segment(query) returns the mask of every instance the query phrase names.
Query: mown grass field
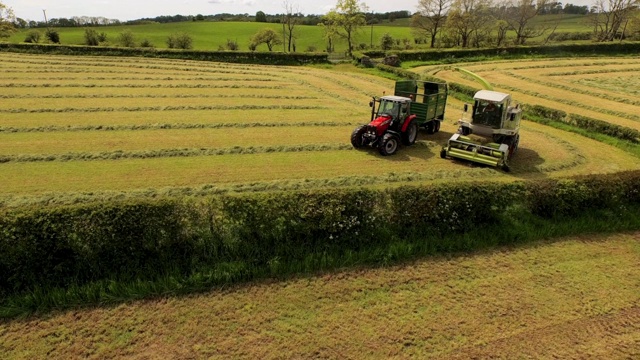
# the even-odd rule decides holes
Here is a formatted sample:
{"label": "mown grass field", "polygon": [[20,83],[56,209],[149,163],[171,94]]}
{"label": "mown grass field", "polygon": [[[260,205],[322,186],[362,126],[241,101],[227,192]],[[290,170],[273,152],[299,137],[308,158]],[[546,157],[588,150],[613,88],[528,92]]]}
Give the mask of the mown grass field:
{"label": "mown grass field", "polygon": [[[516,99],[527,104],[536,104],[598,119],[635,129],[640,129],[640,93],[637,88],[639,70],[638,57],[598,58],[581,57],[577,58],[495,61],[460,64],[455,65],[480,75],[496,87],[496,90],[513,94]],[[438,66],[423,66],[412,70],[424,74],[430,74],[437,70],[438,77],[451,81],[477,87],[477,82],[461,73]]]}
{"label": "mown grass field", "polygon": [[[512,173],[438,158],[439,150],[455,130],[463,103],[450,96],[442,131],[435,135],[420,134],[417,146],[402,149],[393,157],[381,157],[375,150],[355,151],[348,141],[353,128],[370,120],[369,99],[393,91],[393,81],[362,73],[349,65],[314,67],[284,67],[127,58],[58,57],[1,53],[0,58],[1,117],[0,128],[0,200],[5,205],[39,202],[43,199],[71,197],[80,193],[91,196],[119,193],[160,194],[183,189],[195,192],[238,190],[245,191],[388,184],[465,180],[480,177],[506,181],[621,171],[640,167],[637,157],[609,145],[525,120],[519,153],[512,159]],[[493,62],[464,65],[513,95],[519,101],[558,108],[638,129],[639,94],[625,93],[623,77],[637,74],[633,58]],[[471,83],[455,72],[443,71],[437,75],[465,83]],[[415,71],[430,72],[433,68],[420,68]],[[603,84],[593,88],[584,82]],[[554,76],[569,71],[578,74]],[[619,75],[620,82],[611,79]]]}
{"label": "mown grass field", "polygon": [[5,359],[62,358],[262,358],[325,358],[329,359],[390,358],[454,359],[487,358],[515,359],[520,358],[550,359],[557,358],[637,359],[640,355],[640,263],[640,233],[567,238],[557,242],[540,242],[515,249],[504,248],[473,255],[441,256],[385,268],[346,270],[312,276],[260,282],[183,298],[167,298],[93,309],[82,309],[0,324],[0,357]]}

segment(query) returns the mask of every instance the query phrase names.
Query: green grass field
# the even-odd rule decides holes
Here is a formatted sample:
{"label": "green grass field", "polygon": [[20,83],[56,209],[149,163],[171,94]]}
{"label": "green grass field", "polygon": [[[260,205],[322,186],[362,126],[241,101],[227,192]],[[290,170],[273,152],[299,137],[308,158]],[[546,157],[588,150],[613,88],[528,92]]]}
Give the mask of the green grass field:
{"label": "green grass field", "polygon": [[[118,45],[117,38],[124,30],[129,30],[133,33],[137,44],[146,38],[158,48],[165,48],[167,38],[170,34],[182,32],[187,33],[193,38],[193,48],[197,50],[217,50],[220,46],[225,47],[227,40],[236,41],[242,51],[247,51],[252,36],[261,29],[270,28],[281,34],[282,30],[281,25],[275,24],[248,22],[183,22],[177,23],[98,27],[94,29],[107,35],[107,41],[112,45]],[[362,45],[379,47],[382,36],[387,33],[397,40],[408,39],[414,47],[424,47],[428,45],[415,45],[413,40],[415,36],[412,32],[409,19],[400,19],[393,22],[385,22],[376,25],[362,27],[355,35],[354,45]],[[535,20],[542,26],[552,28],[559,22],[556,32],[588,32],[592,30],[586,17],[577,15],[568,15],[561,17],[554,15],[543,16]],[[304,52],[313,47],[318,53],[326,50],[326,42],[323,38],[323,29],[318,26],[306,26],[298,25],[295,31],[297,37],[296,44],[296,52]],[[84,44],[84,28],[57,28],[62,44]],[[11,36],[8,42],[17,43],[24,41],[29,30],[22,30]],[[338,39],[334,50],[338,53],[344,53],[347,49],[346,41]],[[543,41],[546,36],[530,39],[532,43]],[[267,51],[267,45],[260,45],[257,51]],[[278,51],[283,51],[283,46],[279,45],[273,50]],[[44,34],[44,28],[39,30]]]}
{"label": "green grass field", "polygon": [[239,359],[304,358],[401,358],[442,359],[499,358],[503,359],[530,358],[542,359],[563,358],[635,359],[640,353],[640,268],[640,233],[566,238],[558,242],[541,242],[515,249],[499,249],[477,254],[430,258],[386,268],[345,270],[309,276],[257,282],[182,298],[164,298],[109,307],[61,312],[42,317],[0,323],[0,357],[5,359],[62,358],[235,358]]}

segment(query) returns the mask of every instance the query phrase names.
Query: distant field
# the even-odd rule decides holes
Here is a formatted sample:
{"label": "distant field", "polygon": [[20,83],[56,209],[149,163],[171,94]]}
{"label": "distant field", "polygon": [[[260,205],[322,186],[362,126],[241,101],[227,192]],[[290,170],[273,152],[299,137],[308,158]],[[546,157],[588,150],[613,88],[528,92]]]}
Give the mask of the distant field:
{"label": "distant field", "polygon": [[[369,122],[369,97],[392,91],[394,82],[354,71],[351,65],[324,68],[263,66],[147,59],[68,57],[54,57],[1,53],[0,58],[0,115],[0,198],[8,204],[22,197],[72,196],[80,192],[94,195],[106,192],[164,192],[187,188],[197,191],[247,189],[291,189],[308,187],[390,184],[459,180],[482,177],[505,181],[620,171],[640,168],[637,158],[619,149],[579,136],[525,121],[519,153],[513,159],[511,173],[438,158],[439,150],[455,130],[462,103],[450,97],[442,132],[435,135],[420,134],[417,146],[401,149],[397,155],[385,158],[373,150],[356,151],[350,147],[349,136],[356,125]],[[507,83],[516,100],[562,108],[638,129],[638,95],[620,93],[610,75],[596,94],[580,82],[597,80],[594,76],[544,76],[552,72],[583,71],[602,68],[588,64],[602,62],[610,70],[633,71],[633,59],[570,60],[554,62],[496,62],[469,66],[500,87]],[[584,91],[572,92],[554,88],[556,79],[571,79],[570,86]],[[514,71],[519,75],[512,80],[503,79],[504,74]],[[452,73],[440,72],[449,79],[465,81]],[[614,96],[626,99],[626,104],[606,99]]]}
{"label": "distant field", "polygon": [[[252,36],[261,29],[270,28],[281,34],[283,26],[276,24],[246,22],[183,22],[177,23],[122,26],[111,26],[94,28],[99,32],[107,33],[107,42],[117,46],[117,36],[125,30],[130,30],[138,43],[144,39],[151,41],[157,48],[165,48],[167,38],[171,33],[186,32],[193,38],[193,45],[195,50],[216,50],[221,46],[225,46],[228,40],[236,41],[242,51],[248,51],[248,45]],[[409,19],[400,19],[393,22],[385,22],[376,25],[362,27],[355,35],[355,46],[361,44],[379,46],[382,36],[387,33],[397,40],[407,39],[411,41],[412,46],[416,46],[413,42],[415,36],[412,32]],[[545,26],[552,28],[559,22],[556,32],[588,32],[592,30],[586,17],[578,15],[568,15],[564,16],[548,15],[535,20]],[[326,42],[323,38],[323,29],[318,26],[304,26],[300,25],[295,28],[297,52],[303,52],[312,47],[321,52],[326,50]],[[63,44],[84,44],[84,28],[57,28]],[[28,31],[24,30],[16,33],[8,40],[13,43],[23,42]],[[348,50],[345,40],[337,39],[335,50],[339,53]],[[266,45],[260,45],[257,51],[267,51]],[[530,40],[534,42],[543,40],[544,36]],[[279,44],[274,51],[282,51],[283,47]],[[45,29],[36,29],[43,33]],[[514,34],[509,33],[513,39]]]}
{"label": "distant field", "polygon": [[133,302],[112,307],[68,311],[41,317],[0,323],[0,359],[64,358],[229,358],[242,359],[301,358],[346,359],[372,358],[469,359],[473,358],[528,359],[637,359],[640,355],[640,233],[603,236],[575,237],[552,243],[540,243],[516,249],[498,249],[479,254],[431,258],[388,268],[347,270],[283,280],[269,280],[185,297]]}
{"label": "distant field", "polygon": [[[188,33],[193,39],[193,47],[197,50],[217,50],[221,46],[225,46],[228,40],[237,41],[241,51],[249,51],[248,46],[253,35],[261,29],[270,28],[281,34],[282,26],[278,24],[247,22],[182,22],[177,23],[104,27],[94,28],[99,32],[104,32],[108,36],[107,40],[113,45],[117,45],[117,36],[125,30],[130,30],[138,43],[144,39],[148,39],[158,48],[166,48],[167,37],[171,34],[181,32]],[[316,52],[322,52],[326,50],[326,42],[323,38],[323,29],[318,26],[299,26],[295,27],[296,39],[296,52],[306,52],[310,47],[314,47]],[[363,28],[356,36],[355,46],[361,43],[371,45],[371,33],[373,32],[373,45],[379,45],[381,37],[387,32],[397,39],[413,39],[409,28],[392,26],[377,25],[372,28],[368,26]],[[84,44],[84,28],[57,28],[63,44]],[[15,33],[8,41],[15,43],[22,42],[28,30]],[[335,47],[335,52],[345,52],[347,48],[346,41],[337,40]],[[258,47],[257,51],[268,51],[267,46],[263,44]],[[283,46],[278,44],[273,51],[283,51]],[[39,29],[43,34],[45,29]]]}

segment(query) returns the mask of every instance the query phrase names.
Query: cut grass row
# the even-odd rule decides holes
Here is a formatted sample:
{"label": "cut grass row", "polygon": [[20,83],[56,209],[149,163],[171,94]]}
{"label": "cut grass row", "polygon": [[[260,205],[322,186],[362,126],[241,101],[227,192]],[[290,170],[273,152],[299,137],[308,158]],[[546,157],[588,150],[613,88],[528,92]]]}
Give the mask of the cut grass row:
{"label": "cut grass row", "polygon": [[[228,156],[207,156],[118,160],[117,165],[112,161],[104,160],[43,163],[3,163],[0,179],[4,185],[0,193],[7,195],[41,194],[47,192],[90,192],[207,185],[226,185],[236,183],[264,182],[284,180],[325,179],[344,176],[361,176],[378,175],[391,173],[438,174],[444,172],[453,172],[460,179],[476,176],[468,164],[438,159],[439,147],[411,147],[391,158],[381,158],[375,150],[253,154]],[[597,141],[586,139],[581,142],[579,150],[589,162],[580,163],[572,146],[565,148],[573,136],[559,131],[555,136],[562,141],[548,143],[554,139],[545,134],[528,133],[528,140],[523,136],[522,148],[517,156],[523,158],[511,174],[505,174],[493,169],[488,170],[507,180],[548,176],[564,176],[585,173],[605,173],[638,168],[637,158],[613,148],[605,153]],[[449,136],[445,133],[440,133],[443,141]],[[538,142],[538,147],[532,148]]]}
{"label": "cut grass row", "polygon": [[[378,95],[394,87],[391,81],[353,72],[351,68],[272,67],[256,66],[253,70],[269,72],[282,89],[258,89],[160,88],[173,80],[152,80],[136,89],[92,88],[85,93],[79,88],[56,88],[34,87],[34,98],[29,98],[30,88],[8,88],[6,105],[0,135],[3,140],[0,153],[8,162],[2,169],[8,181],[3,193],[22,195],[33,193],[87,191],[112,191],[159,187],[173,188],[273,182],[376,176],[383,178],[390,173],[417,173],[426,181],[444,176],[427,176],[429,170],[437,174],[461,167],[473,175],[472,168],[461,163],[439,160],[437,147],[405,149],[391,159],[380,158],[374,150],[355,151],[288,153],[290,146],[312,151],[321,144],[348,144],[353,125],[367,123],[370,115],[367,104],[372,94]],[[514,172],[510,175],[499,174],[499,178],[509,179],[559,176],[637,168],[632,156],[612,148],[605,151],[597,143],[531,124],[525,124],[521,151],[514,160]],[[158,79],[195,75],[202,69],[229,71],[229,77],[246,76],[248,85],[255,74],[243,73],[253,67],[183,61],[153,60],[149,66],[144,59],[100,60],[101,68],[125,70],[131,65],[132,74],[148,66],[168,69]],[[434,136],[421,135],[421,139],[442,145],[456,128],[454,124],[460,104],[451,98],[442,132]],[[53,57],[51,69],[61,66],[80,70],[92,61],[88,58]],[[34,62],[45,62],[46,58],[10,55],[9,64],[16,68],[22,57]],[[119,73],[110,75],[114,86],[128,86],[123,79],[132,77]],[[33,161],[68,160],[59,167]],[[53,180],[49,183],[36,179],[38,173],[47,173]],[[193,156],[215,154],[235,154],[227,149],[246,154],[239,156]],[[150,157],[147,162],[135,162],[132,157]],[[72,159],[93,160],[75,164]],[[98,160],[103,158],[118,159],[117,164],[113,161]],[[146,175],[154,178],[149,182],[143,181]],[[98,100],[85,96],[106,96]],[[138,174],[131,171],[135,168],[143,170]],[[221,97],[198,97],[202,94]],[[56,97],[63,94],[76,98]],[[241,104],[230,109],[228,104]],[[206,85],[218,86],[217,81]]]}
{"label": "cut grass row", "polygon": [[[473,64],[469,64],[466,68],[477,73],[489,80],[499,90],[513,94],[516,101],[520,101],[524,103],[541,105],[560,110],[602,120],[631,128],[638,129],[638,111],[640,107],[632,104],[622,104],[605,98],[617,97],[615,93],[591,90],[589,94],[573,93],[567,90],[574,79],[554,79],[555,88],[547,86],[546,82],[541,84],[537,81],[526,81],[515,77],[509,74],[521,74],[526,73],[528,79],[544,76],[545,72],[539,72],[535,70],[505,71],[501,70],[501,64],[492,67],[485,64],[476,69]],[[461,74],[451,71],[441,71],[436,75],[450,81],[461,83],[476,88],[481,87],[473,80],[464,78]],[[634,103],[640,100],[636,95],[627,93],[623,96],[630,102]],[[415,70],[421,73],[428,73],[436,67],[423,67]],[[596,96],[600,93],[604,93],[603,98]],[[583,92],[588,91],[582,88]]]}

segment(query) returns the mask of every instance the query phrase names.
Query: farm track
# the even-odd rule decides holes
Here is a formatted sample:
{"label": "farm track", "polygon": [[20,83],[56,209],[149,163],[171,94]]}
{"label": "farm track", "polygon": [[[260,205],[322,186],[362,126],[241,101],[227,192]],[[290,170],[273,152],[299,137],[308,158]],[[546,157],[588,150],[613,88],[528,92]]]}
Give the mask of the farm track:
{"label": "farm track", "polygon": [[[451,97],[441,132],[435,135],[420,134],[419,146],[401,149],[398,155],[388,158],[380,157],[375,149],[357,151],[350,149],[349,138],[352,128],[369,120],[370,110],[367,105],[371,97],[393,89],[393,81],[350,71],[298,67],[228,64],[179,60],[42,56],[0,53],[0,100],[0,158],[1,204],[25,202],[40,203],[55,193],[67,199],[84,192],[107,195],[113,193],[197,193],[236,191],[262,191],[325,187],[416,183],[481,177],[501,181],[565,176],[640,168],[636,158],[618,149],[568,133],[525,121],[520,151],[513,160],[511,174],[462,162],[439,160],[439,148],[456,129],[455,121],[462,104]],[[534,95],[517,94],[516,98],[531,104],[539,103],[571,112],[581,98],[593,96],[584,85],[560,83],[558,78],[534,79],[533,66],[543,73],[563,71],[572,62],[561,60],[557,63],[530,61],[476,63],[468,65],[494,72],[497,81],[516,73],[517,83],[509,85],[515,90],[526,89]],[[608,94],[601,109],[593,99],[581,109],[586,115],[621,124],[637,125],[633,112],[638,99],[632,94],[621,97],[601,88],[597,93]],[[619,68],[633,65],[632,60],[622,59],[581,59],[588,69],[604,65]],[[559,92],[580,89],[570,104],[536,95],[550,88]],[[618,106],[609,105],[619,98],[623,100]],[[47,180],[37,175],[47,173]]]}

